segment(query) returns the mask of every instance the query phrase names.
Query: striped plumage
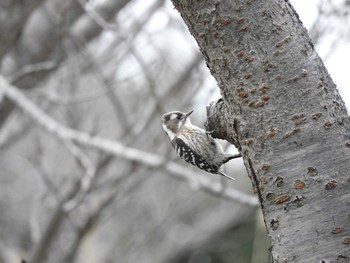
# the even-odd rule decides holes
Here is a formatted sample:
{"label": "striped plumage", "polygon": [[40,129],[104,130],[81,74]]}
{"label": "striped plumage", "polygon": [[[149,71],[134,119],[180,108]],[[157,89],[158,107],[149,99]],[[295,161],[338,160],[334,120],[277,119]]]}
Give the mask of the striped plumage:
{"label": "striped plumage", "polygon": [[212,138],[208,132],[192,124],[189,118],[189,116],[193,111],[186,113],[178,111],[173,111],[162,115],[162,126],[166,133],[169,137],[174,148],[178,155],[187,162],[197,167],[210,173],[219,174],[233,180],[233,178],[228,176],[221,171],[221,166],[228,161],[241,156],[238,154],[234,155],[224,153],[221,145]]}

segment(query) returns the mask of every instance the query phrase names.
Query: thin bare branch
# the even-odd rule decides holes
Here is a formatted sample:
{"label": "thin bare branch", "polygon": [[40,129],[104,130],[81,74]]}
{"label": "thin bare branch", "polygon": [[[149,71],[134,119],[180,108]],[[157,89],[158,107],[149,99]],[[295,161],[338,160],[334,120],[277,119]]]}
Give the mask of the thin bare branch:
{"label": "thin bare branch", "polygon": [[[19,107],[27,114],[42,126],[49,132],[55,135],[62,140],[71,140],[80,144],[98,149],[122,158],[142,164],[153,168],[162,167],[170,173],[182,179],[185,179],[193,184],[195,177],[195,173],[192,171],[180,165],[173,162],[167,162],[164,157],[130,147],[125,146],[117,141],[113,141],[96,136],[91,136],[90,134],[74,130],[64,126],[53,119],[28,99],[19,89],[12,85],[0,74],[0,93],[2,93]],[[223,189],[221,185],[214,183],[206,177],[199,176],[200,188],[212,194],[219,195],[236,202],[253,206],[258,206],[258,201],[254,196],[250,196],[238,191],[231,189]]]}
{"label": "thin bare branch", "polygon": [[86,194],[90,188],[91,183],[94,177],[96,170],[95,166],[86,154],[70,140],[68,140],[64,139],[64,143],[71,153],[85,170],[85,174],[84,175],[80,181],[80,189],[77,193],[72,199],[67,201],[63,206],[63,209],[67,212],[68,212],[75,208],[84,198]]}
{"label": "thin bare branch", "polygon": [[[161,94],[159,99],[162,100],[166,101],[168,97],[169,98],[172,97],[171,94],[175,89],[178,93],[179,89],[181,89],[186,86],[184,84],[189,80],[193,69],[197,68],[200,64],[200,63],[203,59],[202,55],[199,53],[197,53],[192,60],[187,65],[184,69],[184,71],[179,74],[179,78],[177,78],[175,82],[171,84],[169,88],[162,94]],[[154,115],[157,111],[157,103],[153,100],[148,107],[144,112],[144,117],[140,119],[140,120],[136,125],[132,132],[134,132],[134,134],[138,134],[143,130],[144,130],[146,126],[151,120]]]}
{"label": "thin bare branch", "polygon": [[44,61],[46,62],[42,62],[34,64],[26,65],[24,66],[19,70],[8,78],[11,83],[13,83],[17,81],[21,78],[29,74],[36,73],[44,71],[48,71],[52,70],[56,68],[59,62],[57,61]]}
{"label": "thin bare branch", "polygon": [[37,263],[46,262],[48,254],[47,254],[54,240],[64,221],[64,219],[67,213],[62,209],[63,205],[75,195],[79,189],[78,184],[74,184],[70,190],[57,205],[52,213],[47,225],[42,233],[44,233],[36,247],[33,253],[29,262],[35,262]]}
{"label": "thin bare branch", "polygon": [[106,20],[92,8],[91,7],[89,3],[83,0],[78,0],[84,10],[94,22],[98,25],[103,29],[109,31],[107,30],[115,31],[117,27],[115,24],[111,23]]}

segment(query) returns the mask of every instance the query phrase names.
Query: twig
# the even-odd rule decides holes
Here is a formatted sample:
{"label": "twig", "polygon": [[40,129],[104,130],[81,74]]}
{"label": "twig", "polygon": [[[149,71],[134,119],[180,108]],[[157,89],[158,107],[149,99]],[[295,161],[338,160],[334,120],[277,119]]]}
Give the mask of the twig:
{"label": "twig", "polygon": [[58,61],[44,61],[46,62],[42,62],[34,64],[26,65],[22,67],[22,68],[12,75],[10,76],[9,81],[9,82],[13,83],[23,77],[29,74],[39,72],[52,70],[56,68],[58,64]]}
{"label": "twig", "polygon": [[117,27],[117,25],[111,23],[106,20],[92,8],[89,7],[89,3],[82,0],[78,0],[78,1],[84,10],[96,24],[97,24],[103,29],[107,31],[107,30],[116,31]]}
{"label": "twig", "polygon": [[[153,168],[162,167],[172,174],[180,178],[193,182],[195,176],[194,172],[179,165],[173,162],[166,162],[165,158],[161,156],[133,148],[125,146],[117,141],[113,141],[99,137],[89,135],[88,133],[80,132],[64,126],[53,119],[33,103],[16,87],[12,85],[0,74],[0,92],[5,96],[12,101],[27,114],[42,126],[49,132],[56,135],[59,138],[63,140],[70,140],[91,147],[95,148],[131,161],[134,161]],[[239,203],[254,206],[258,205],[257,199],[253,196],[248,195],[236,190],[230,189],[222,189],[221,184],[214,183],[206,177],[200,177],[200,188],[212,194],[219,195]]]}
{"label": "twig", "polygon": [[[160,95],[160,100],[165,100],[170,97],[172,97],[171,95],[175,90],[179,92],[186,86],[185,83],[189,80],[194,69],[198,67],[203,59],[203,57],[198,53],[197,53],[190,63],[188,63],[185,68],[184,66],[184,71],[177,75],[181,76],[173,83],[170,86],[164,93]],[[145,128],[151,120],[154,115],[157,111],[157,103],[153,101],[152,101],[148,107],[144,111],[144,115],[136,125],[132,132],[135,134],[138,134],[145,129]]]}
{"label": "twig", "polygon": [[64,211],[68,212],[75,208],[85,197],[88,191],[89,190],[96,171],[94,164],[92,162],[85,153],[70,140],[64,140],[64,142],[66,146],[74,157],[78,160],[81,166],[85,169],[85,173],[83,177],[80,181],[80,188],[79,190],[72,199],[68,200],[63,206]]}

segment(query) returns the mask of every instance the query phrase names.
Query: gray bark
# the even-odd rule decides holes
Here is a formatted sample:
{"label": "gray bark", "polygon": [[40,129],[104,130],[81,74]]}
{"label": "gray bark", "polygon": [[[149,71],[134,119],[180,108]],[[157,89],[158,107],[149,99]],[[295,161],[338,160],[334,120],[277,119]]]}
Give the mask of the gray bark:
{"label": "gray bark", "polygon": [[231,1],[227,0],[207,1],[172,0],[197,42],[211,72],[220,87],[222,100],[208,108],[208,130],[215,130],[214,136],[225,139],[236,145],[242,154],[247,171],[261,204],[267,229],[272,241],[272,253],[274,262],[350,262],[349,246],[350,228],[349,218],[350,204],[350,162],[349,119],[343,102],[323,63],[317,54],[298,16],[288,1],[280,0],[256,1]]}

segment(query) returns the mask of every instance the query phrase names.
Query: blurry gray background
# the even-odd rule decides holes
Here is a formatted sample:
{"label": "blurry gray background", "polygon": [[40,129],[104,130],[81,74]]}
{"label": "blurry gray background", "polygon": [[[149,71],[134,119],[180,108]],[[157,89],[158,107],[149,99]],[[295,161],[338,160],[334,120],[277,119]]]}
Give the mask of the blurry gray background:
{"label": "blurry gray background", "polygon": [[[135,0],[34,0],[30,1],[2,0],[0,4],[0,45],[1,73],[43,111],[64,126],[121,143],[126,146],[150,153],[161,160],[165,157],[164,164],[177,162],[182,170],[175,173],[163,166],[147,166],[147,155],[144,163],[105,151],[61,139],[47,131],[24,112],[2,100],[0,118],[0,263],[20,263],[22,258],[45,262],[111,263],[116,262],[175,262],[208,263],[212,262],[259,263],[270,262],[269,242],[259,208],[254,203],[253,190],[240,158],[225,165],[227,174],[236,178],[234,182],[199,170],[178,159],[161,127],[160,115],[172,110],[188,111],[195,109],[191,122],[202,127],[206,117],[205,106],[220,97],[216,84],[210,74],[196,45],[170,1],[158,0],[147,1]],[[339,58],[349,57],[349,1],[293,0],[316,45],[346,102],[348,97],[344,69],[350,68]],[[83,191],[85,198],[68,210],[63,205],[75,199],[86,176],[91,176],[89,187]],[[235,152],[234,148],[222,142],[227,152]]]}

